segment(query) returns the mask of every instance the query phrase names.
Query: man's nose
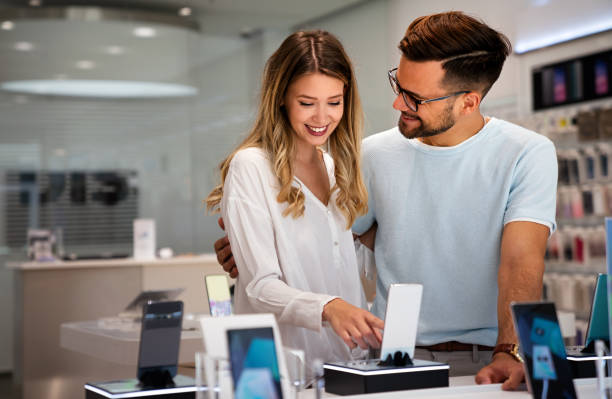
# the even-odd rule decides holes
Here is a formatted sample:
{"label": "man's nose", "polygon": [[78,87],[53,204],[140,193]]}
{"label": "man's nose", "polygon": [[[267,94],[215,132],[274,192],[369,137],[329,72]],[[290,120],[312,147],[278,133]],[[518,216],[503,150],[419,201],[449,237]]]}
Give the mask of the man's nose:
{"label": "man's nose", "polygon": [[408,108],[405,102],[401,93],[397,95],[393,103],[393,108],[399,111],[406,111],[409,109]]}

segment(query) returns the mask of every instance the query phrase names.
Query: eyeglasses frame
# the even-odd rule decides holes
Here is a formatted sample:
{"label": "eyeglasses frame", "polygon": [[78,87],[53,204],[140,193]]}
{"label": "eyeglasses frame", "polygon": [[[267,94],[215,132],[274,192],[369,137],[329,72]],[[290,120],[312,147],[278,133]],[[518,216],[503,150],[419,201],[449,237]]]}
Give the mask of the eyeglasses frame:
{"label": "eyeglasses frame", "polygon": [[[406,90],[401,87],[396,77],[396,72],[398,68],[397,67],[388,71],[388,76],[390,84],[394,93],[397,95],[401,94],[405,104],[408,108],[414,112],[418,112],[418,106],[420,105],[429,103],[446,99],[462,94],[466,94],[470,92],[469,90],[465,90],[459,91],[440,97],[431,99],[427,99],[421,100],[416,98]],[[413,108],[405,96],[408,96],[414,103],[414,110]],[[394,85],[398,88],[399,92],[395,92]]]}

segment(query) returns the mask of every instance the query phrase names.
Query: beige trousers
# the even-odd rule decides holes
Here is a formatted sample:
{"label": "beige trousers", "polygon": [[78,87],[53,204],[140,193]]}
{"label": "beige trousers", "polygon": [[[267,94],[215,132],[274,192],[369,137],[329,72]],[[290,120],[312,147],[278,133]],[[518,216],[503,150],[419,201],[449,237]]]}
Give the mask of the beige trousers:
{"label": "beige trousers", "polygon": [[489,363],[492,358],[492,351],[479,351],[476,346],[475,350],[471,351],[454,351],[450,352],[434,351],[418,348],[415,349],[415,358],[425,360],[449,364],[450,368],[449,375],[451,377],[471,375],[476,375],[480,369]]}

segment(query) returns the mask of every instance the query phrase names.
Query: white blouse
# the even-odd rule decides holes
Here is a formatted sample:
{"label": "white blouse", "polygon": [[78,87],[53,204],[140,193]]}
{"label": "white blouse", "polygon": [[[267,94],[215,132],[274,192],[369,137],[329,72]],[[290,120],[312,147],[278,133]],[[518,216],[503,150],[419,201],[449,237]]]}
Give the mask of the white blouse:
{"label": "white blouse", "polygon": [[[225,182],[221,210],[239,273],[234,299],[236,313],[273,313],[277,318],[284,346],[305,350],[308,366],[316,358],[326,361],[350,360],[351,351],[329,326],[324,326],[322,322],[322,311],[325,304],[337,296],[352,304],[366,309],[365,300],[360,281],[352,234],[347,228],[345,217],[335,205],[335,193],[326,206],[296,177],[293,184],[301,188],[305,196],[305,210],[303,216],[296,219],[289,215],[285,218],[282,214],[288,203],[279,203],[276,199],[279,189],[279,183],[271,168],[271,164],[264,151],[258,148],[247,148],[236,153],[231,162]],[[331,188],[335,183],[333,159],[327,154],[323,153]]]}

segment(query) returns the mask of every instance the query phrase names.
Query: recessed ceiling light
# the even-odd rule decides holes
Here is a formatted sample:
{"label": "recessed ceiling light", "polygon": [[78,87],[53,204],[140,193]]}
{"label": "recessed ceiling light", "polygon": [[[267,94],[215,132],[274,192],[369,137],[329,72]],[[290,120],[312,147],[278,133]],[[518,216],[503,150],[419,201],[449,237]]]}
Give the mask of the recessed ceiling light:
{"label": "recessed ceiling light", "polygon": [[41,0],[29,0],[29,5],[33,7],[37,7],[41,6],[42,2]]}
{"label": "recessed ceiling light", "polygon": [[133,30],[133,34],[138,37],[144,38],[148,38],[155,37],[156,35],[156,31],[154,28],[143,26],[139,27],[138,27]]}
{"label": "recessed ceiling light", "polygon": [[93,61],[87,60],[81,60],[76,62],[76,67],[79,69],[87,70],[92,69],[95,67],[95,63]]}
{"label": "recessed ceiling light", "polygon": [[33,50],[34,47],[32,43],[23,41],[21,42],[16,42],[14,45],[14,49],[19,51],[23,51],[25,52]]}
{"label": "recessed ceiling light", "polygon": [[184,7],[179,9],[178,14],[180,16],[185,16],[183,17],[190,16],[192,13],[192,9],[189,7]]}
{"label": "recessed ceiling light", "polygon": [[180,97],[192,96],[198,94],[198,89],[188,85],[135,81],[97,80],[30,80],[28,81],[11,81],[0,83],[0,89],[12,92],[45,95],[98,98],[147,98]]}
{"label": "recessed ceiling light", "polygon": [[2,30],[6,30],[8,31],[14,29],[15,24],[11,21],[3,21],[0,26]]}
{"label": "recessed ceiling light", "polygon": [[105,50],[106,53],[112,55],[121,55],[125,53],[125,48],[121,46],[113,45],[111,46],[107,46]]}

